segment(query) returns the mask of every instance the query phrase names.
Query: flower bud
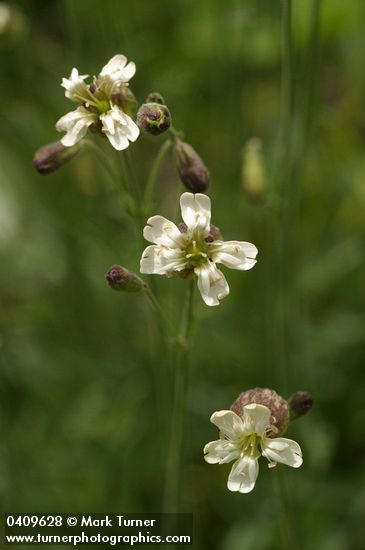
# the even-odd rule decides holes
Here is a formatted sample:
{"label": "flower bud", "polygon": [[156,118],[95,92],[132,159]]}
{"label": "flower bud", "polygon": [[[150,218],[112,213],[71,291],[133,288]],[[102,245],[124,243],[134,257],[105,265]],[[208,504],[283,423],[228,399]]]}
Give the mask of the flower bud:
{"label": "flower bud", "polygon": [[201,158],[193,148],[192,146],[187,143],[178,140],[174,147],[174,155],[177,168],[181,181],[188,189],[194,193],[204,192],[207,190],[209,183],[209,171]]}
{"label": "flower bud", "polygon": [[111,94],[112,103],[120,107],[124,113],[134,119],[136,115],[138,103],[136,98],[129,86],[121,86]]}
{"label": "flower bud", "polygon": [[251,138],[246,143],[243,149],[242,156],[242,185],[244,190],[250,199],[254,201],[258,201],[263,199],[265,191],[265,173],[262,155],[262,143],[260,139],[256,138]]}
{"label": "flower bud", "polygon": [[163,105],[165,105],[165,101],[161,94],[157,92],[153,92],[149,94],[148,93],[147,99],[146,97],[145,103],[157,103]]}
{"label": "flower bud", "polygon": [[38,149],[33,159],[33,165],[40,174],[47,174],[53,172],[70,160],[77,154],[82,147],[82,141],[70,147],[65,146],[59,141],[58,141],[44,146]]}
{"label": "flower bud", "polygon": [[119,265],[113,265],[108,271],[105,275],[105,277],[109,285],[113,290],[129,292],[138,292],[142,290],[146,285],[136,274]]}
{"label": "flower bud", "polygon": [[313,405],[313,399],[310,393],[298,391],[291,395],[288,401],[290,416],[290,421],[303,416],[308,413],[311,409]]}
{"label": "flower bud", "polygon": [[268,437],[276,437],[281,435],[286,431],[289,421],[289,410],[287,401],[284,399],[273,390],[265,388],[255,388],[241,393],[231,406],[231,410],[235,412],[238,416],[243,416],[244,408],[247,405],[253,403],[264,405],[269,408],[271,412],[270,427],[269,431],[267,433]]}
{"label": "flower bud", "polygon": [[153,135],[158,135],[168,130],[171,124],[171,117],[170,112],[166,105],[162,105],[158,103],[144,103],[140,108],[137,114],[137,124],[147,132]]}

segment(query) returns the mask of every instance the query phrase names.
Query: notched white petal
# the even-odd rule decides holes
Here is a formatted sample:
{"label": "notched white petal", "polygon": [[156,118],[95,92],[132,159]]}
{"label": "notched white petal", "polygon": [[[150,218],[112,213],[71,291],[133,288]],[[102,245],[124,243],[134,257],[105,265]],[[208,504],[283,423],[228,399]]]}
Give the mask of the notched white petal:
{"label": "notched white petal", "polygon": [[102,69],[99,76],[102,77],[109,77],[115,84],[126,83],[133,77],[136,71],[136,67],[134,63],[130,61],[127,65],[127,60],[124,55],[118,54],[113,57]]}
{"label": "notched white petal", "polygon": [[243,425],[242,420],[237,414],[232,411],[228,410],[222,410],[216,412],[211,415],[210,421],[219,428],[219,429],[227,438],[231,440],[235,440],[242,436],[243,430]]}
{"label": "notched white petal", "polygon": [[129,140],[133,142],[139,137],[140,131],[139,127],[138,126],[132,119],[132,118],[125,114],[124,115],[126,122],[125,133]]}
{"label": "notched white petal", "polygon": [[244,409],[243,421],[246,433],[255,433],[260,435],[264,434],[270,422],[271,413],[269,408],[260,404],[252,403],[245,406]]}
{"label": "notched white petal", "polygon": [[198,288],[205,303],[209,306],[215,306],[219,305],[220,301],[229,294],[229,287],[224,275],[212,262],[207,262],[203,267],[195,268],[195,273],[198,278]]}
{"label": "notched white petal", "polygon": [[258,253],[256,246],[249,242],[237,241],[214,241],[210,246],[212,253],[212,260],[217,263],[221,263],[226,266],[232,269],[243,270],[250,270],[256,263],[256,257]]}
{"label": "notched white petal", "polygon": [[147,223],[150,224],[145,227],[143,232],[144,238],[150,242],[178,248],[183,238],[182,234],[174,223],[162,216],[157,215],[148,219]]}
{"label": "notched white petal", "polygon": [[89,75],[79,75],[77,68],[73,68],[69,78],[63,78],[62,81],[61,86],[65,88],[65,96],[73,101],[82,102],[82,98],[87,98],[87,86],[84,81]]}
{"label": "notched white petal", "polygon": [[244,493],[248,493],[252,491],[255,485],[259,470],[257,458],[256,458],[245,455],[234,463],[228,478],[227,486],[230,491]]}
{"label": "notched white petal", "polygon": [[262,453],[270,462],[278,462],[296,468],[300,467],[303,463],[302,452],[298,443],[292,440],[285,438],[278,438],[272,439],[266,438],[262,443]]}
{"label": "notched white petal", "polygon": [[122,71],[122,73],[121,78],[122,82],[128,82],[134,75],[136,71],[136,66],[134,62],[129,62],[124,68]]}
{"label": "notched white petal", "polygon": [[113,56],[108,62],[102,69],[100,73],[100,75],[104,76],[105,75],[110,75],[121,69],[126,65],[127,59],[124,55],[120,54],[116,54],[118,55]]}
{"label": "notched white petal", "polygon": [[207,195],[201,194],[184,193],[180,199],[181,212],[183,220],[189,229],[192,230],[198,229],[202,232],[208,234],[210,229],[211,207],[210,199]]}
{"label": "notched white petal", "polygon": [[185,266],[183,260],[180,259],[179,254],[175,254],[177,252],[162,245],[150,245],[143,252],[140,264],[140,272],[146,274],[169,275],[175,271],[181,271]]}
{"label": "notched white petal", "polygon": [[236,460],[239,456],[240,452],[236,445],[230,441],[221,439],[219,440],[213,441],[206,444],[204,448],[204,458],[207,463],[212,464],[223,464]]}
{"label": "notched white petal", "polygon": [[62,144],[66,146],[73,146],[82,139],[85,135],[89,126],[97,120],[97,115],[89,112],[83,107],[78,107],[76,110],[69,113],[60,118],[56,124],[56,131],[65,131],[66,135],[61,140]]}
{"label": "notched white petal", "polygon": [[113,106],[110,110],[100,115],[100,119],[102,123],[102,130],[114,148],[118,150],[125,150],[129,145],[129,141],[135,141],[139,134],[139,128],[128,115],[124,114],[117,106]]}

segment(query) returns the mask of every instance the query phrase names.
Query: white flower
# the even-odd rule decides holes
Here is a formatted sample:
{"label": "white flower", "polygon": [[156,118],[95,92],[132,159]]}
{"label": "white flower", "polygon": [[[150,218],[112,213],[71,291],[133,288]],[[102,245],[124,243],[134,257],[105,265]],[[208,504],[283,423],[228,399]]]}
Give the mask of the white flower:
{"label": "white flower", "polygon": [[203,194],[184,193],[180,199],[182,217],[186,225],[186,231],[182,232],[174,223],[159,215],[149,218],[143,232],[145,239],[155,244],[147,247],[142,254],[140,269],[141,273],[171,276],[175,272],[193,273],[197,277],[199,290],[205,303],[210,306],[218,305],[220,300],[229,294],[229,287],[223,274],[216,266],[218,262],[230,268],[240,270],[247,270],[252,268],[256,262],[257,248],[249,242],[213,240],[209,238],[210,230],[211,206],[209,197]]}
{"label": "white flower", "polygon": [[299,445],[295,441],[281,437],[275,438],[268,438],[266,434],[270,427],[270,420],[271,412],[266,406],[254,403],[244,406],[243,418],[228,409],[213,413],[210,420],[220,429],[220,440],[209,442],[204,448],[204,459],[211,464],[223,464],[235,460],[228,478],[228,490],[233,491],[238,491],[242,493],[248,493],[254,488],[259,470],[258,459],[262,454],[269,462],[269,467],[274,467],[279,462],[295,468],[302,466],[302,453]]}
{"label": "white flower", "polygon": [[82,139],[85,135],[89,126],[98,120],[98,116],[94,113],[89,112],[86,108],[80,106],[74,111],[68,113],[59,119],[56,125],[57,131],[65,131],[66,135],[61,139],[61,143],[65,146],[69,147],[74,145]]}
{"label": "white flower", "polygon": [[79,102],[83,100],[87,95],[88,88],[84,81],[89,75],[79,75],[77,68],[73,68],[71,74],[69,78],[62,78],[61,86],[65,88],[65,96],[73,101]]}
{"label": "white flower", "polygon": [[129,141],[135,141],[139,135],[139,129],[136,123],[127,115],[122,112],[119,107],[113,105],[111,110],[99,116],[103,126],[102,131],[104,132],[108,139],[115,149],[120,150],[126,149],[129,145]]}
{"label": "white flower", "polygon": [[64,146],[73,146],[84,137],[90,125],[95,124],[94,129],[106,136],[115,149],[120,150],[126,149],[131,141],[135,141],[139,135],[140,131],[136,123],[122,109],[120,105],[114,104],[115,98],[114,92],[120,92],[134,74],[136,69],[133,62],[128,63],[124,55],[115,55],[103,68],[98,77],[94,77],[93,83],[89,85],[85,83],[86,75],[80,75],[77,69],[73,68],[69,78],[63,78],[61,86],[65,88],[66,97],[80,104],[78,108],[60,118],[56,125],[57,131],[65,131],[66,135],[60,140]]}
{"label": "white flower", "polygon": [[136,71],[136,67],[134,63],[130,61],[127,65],[127,60],[124,55],[118,54],[113,57],[102,69],[99,76],[109,76],[114,82],[118,84],[123,83],[127,83],[134,75]]}

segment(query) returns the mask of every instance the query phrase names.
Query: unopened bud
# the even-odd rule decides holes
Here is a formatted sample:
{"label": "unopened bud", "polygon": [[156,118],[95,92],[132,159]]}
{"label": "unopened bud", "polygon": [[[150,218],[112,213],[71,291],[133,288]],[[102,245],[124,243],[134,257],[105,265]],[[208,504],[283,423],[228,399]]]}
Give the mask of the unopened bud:
{"label": "unopened bud", "polygon": [[287,401],[284,399],[273,390],[265,388],[255,388],[241,393],[231,406],[231,410],[235,412],[238,416],[243,416],[245,406],[254,403],[260,404],[266,406],[271,412],[270,427],[267,433],[268,437],[276,437],[283,434],[286,430],[289,422],[289,410]]}
{"label": "unopened bud", "polygon": [[82,141],[70,147],[64,146],[59,140],[58,142],[51,143],[40,148],[36,153],[33,159],[33,165],[40,174],[47,174],[55,171],[74,157],[82,147]]}
{"label": "unopened bud", "polygon": [[171,117],[170,112],[166,105],[162,105],[158,103],[144,103],[140,108],[137,114],[137,124],[147,132],[153,135],[158,135],[168,130],[171,124]]}
{"label": "unopened bud", "polygon": [[138,103],[136,98],[129,86],[121,86],[114,91],[111,96],[111,99],[113,103],[121,108],[124,113],[125,113],[133,119],[135,118],[137,110]]}
{"label": "unopened bud", "polygon": [[265,172],[262,154],[262,141],[258,138],[251,138],[246,143],[242,152],[242,185],[244,190],[250,199],[254,201],[262,200],[265,192]]}
{"label": "unopened bud", "polygon": [[203,192],[207,190],[209,183],[209,171],[201,158],[190,144],[178,140],[174,147],[174,155],[177,168],[181,181],[188,189],[194,193]]}
{"label": "unopened bud", "polygon": [[148,93],[147,99],[146,97],[145,103],[157,103],[163,105],[165,105],[165,101],[161,94],[157,92],[153,92],[149,94]]}
{"label": "unopened bud", "polygon": [[136,274],[123,267],[119,265],[113,265],[108,271],[105,276],[106,279],[109,285],[113,290],[129,292],[138,292],[142,290],[146,285]]}
{"label": "unopened bud", "polygon": [[311,409],[313,405],[313,399],[310,393],[298,391],[291,396],[288,401],[290,416],[290,421],[303,416],[308,413]]}

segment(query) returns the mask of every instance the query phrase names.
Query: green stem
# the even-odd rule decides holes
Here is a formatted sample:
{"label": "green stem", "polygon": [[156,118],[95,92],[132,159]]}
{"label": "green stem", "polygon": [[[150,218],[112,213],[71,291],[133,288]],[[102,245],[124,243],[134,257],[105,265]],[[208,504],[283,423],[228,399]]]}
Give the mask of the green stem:
{"label": "green stem", "polygon": [[171,341],[170,335],[173,326],[170,320],[166,315],[161,305],[149,286],[145,285],[144,292],[146,297],[154,313],[157,313],[159,331],[164,353],[161,354],[161,348],[158,342],[156,346],[157,351],[155,360],[153,363],[153,368],[155,396],[157,397],[157,405],[159,417],[159,422],[161,437],[161,449],[164,444],[164,434],[168,431],[169,427],[168,423],[169,413],[171,409],[171,393],[172,387],[169,369],[171,362],[169,341]]}
{"label": "green stem", "polygon": [[157,178],[163,161],[168,152],[172,146],[172,141],[168,138],[162,145],[154,161],[149,174],[144,192],[143,203],[143,209],[145,213],[149,213],[153,207],[155,190]]}
{"label": "green stem", "polygon": [[310,135],[313,116],[313,102],[315,92],[320,25],[321,0],[311,0],[311,14],[309,26],[307,54],[306,86],[304,92],[304,103],[305,107],[301,113],[294,113],[294,88],[292,19],[292,0],[282,0],[282,25],[283,31],[281,125],[281,154],[279,158],[278,173],[279,179],[277,186],[280,192],[280,209],[277,217],[278,233],[277,252],[277,265],[275,270],[278,275],[277,286],[277,316],[275,341],[277,348],[277,369],[279,381],[284,393],[289,387],[289,376],[293,376],[294,368],[298,369],[299,362],[294,360],[294,354],[298,356],[298,349],[304,345],[301,326],[299,297],[297,283],[300,272],[297,241],[300,215],[301,187],[306,170],[307,155],[310,145]]}
{"label": "green stem", "polygon": [[101,163],[108,175],[111,181],[117,190],[120,196],[126,211],[133,218],[135,214],[136,207],[135,203],[129,192],[125,188],[122,181],[117,177],[112,168],[110,164],[109,160],[104,151],[101,147],[91,140],[85,140],[86,146],[95,151]]}
{"label": "green stem", "polygon": [[285,483],[283,472],[279,464],[276,468],[276,472],[277,489],[278,495],[281,505],[281,527],[284,546],[287,550],[298,550],[298,545],[296,539],[293,534],[292,524],[290,512],[290,505],[286,488]]}
{"label": "green stem", "polygon": [[139,203],[141,203],[142,199],[141,190],[140,184],[132,162],[130,150],[128,149],[124,151],[125,161],[128,170],[131,176],[134,190],[135,188],[136,197]]}
{"label": "green stem", "polygon": [[158,314],[165,331],[174,330],[174,326],[171,321],[167,316],[155,295],[150,287],[146,286],[144,290],[147,297],[153,309]]}
{"label": "green stem", "polygon": [[138,248],[141,252],[144,249],[146,244],[143,237],[143,230],[145,223],[145,219],[142,210],[142,206],[139,188],[137,178],[130,159],[128,150],[118,154],[125,184],[129,194],[134,201],[135,206],[133,214],[136,243],[138,244]]}
{"label": "green stem", "polygon": [[188,362],[193,324],[194,302],[194,291],[196,282],[192,279],[188,284],[185,305],[182,317],[178,338],[178,347],[176,355],[174,378],[174,388],[173,407],[171,420],[170,437],[166,468],[164,500],[164,511],[167,513],[177,513],[180,508],[181,474],[183,449],[183,442],[184,422],[188,381]]}

